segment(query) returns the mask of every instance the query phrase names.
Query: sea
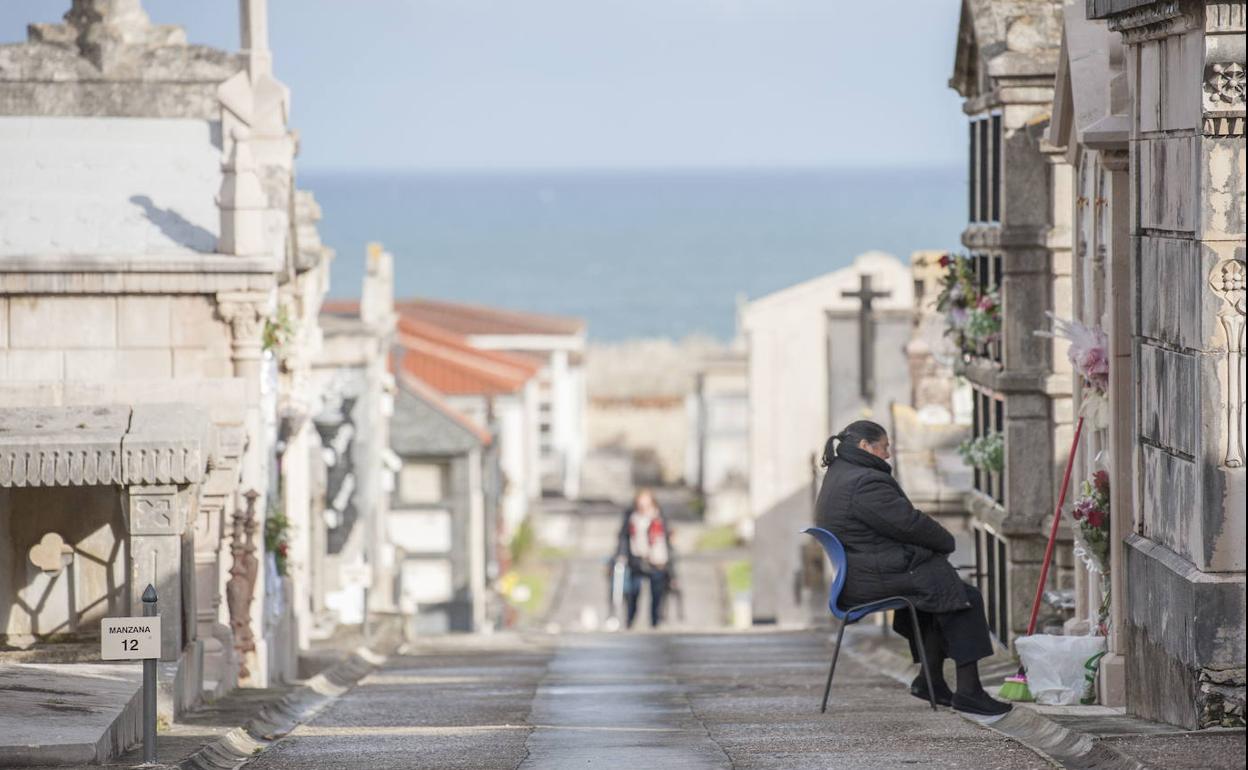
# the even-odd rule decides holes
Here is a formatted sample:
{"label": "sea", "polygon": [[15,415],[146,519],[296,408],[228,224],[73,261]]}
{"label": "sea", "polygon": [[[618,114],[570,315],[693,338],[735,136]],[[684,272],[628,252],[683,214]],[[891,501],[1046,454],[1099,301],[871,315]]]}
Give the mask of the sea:
{"label": "sea", "polygon": [[394,255],[397,296],[440,298],[586,319],[590,341],[609,342],[638,338],[708,336],[727,341],[734,335],[737,298],[752,299],[843,267],[864,250],[883,250],[907,261],[912,250],[956,248],[965,218],[965,171],[960,168],[879,169],[483,172],[304,172],[298,186],[313,191],[322,208],[321,236],[338,253],[332,266],[331,297],[358,297],[367,242],[379,241]]}

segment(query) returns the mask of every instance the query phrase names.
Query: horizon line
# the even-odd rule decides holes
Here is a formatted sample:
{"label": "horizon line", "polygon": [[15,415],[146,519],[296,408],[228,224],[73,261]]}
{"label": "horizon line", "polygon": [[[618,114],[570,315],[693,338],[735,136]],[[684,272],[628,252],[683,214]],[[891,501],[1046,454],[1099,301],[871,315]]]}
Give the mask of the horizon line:
{"label": "horizon line", "polygon": [[934,171],[965,170],[962,161],[945,163],[885,164],[840,164],[801,165],[787,164],[765,165],[737,165],[611,166],[521,166],[517,165],[483,166],[413,166],[391,167],[367,166],[315,166],[299,169],[297,173],[312,175],[364,175],[380,176],[419,175],[437,176],[500,175],[528,175],[532,174],[575,175],[605,174],[618,175],[677,174],[790,173],[815,173],[869,171]]}

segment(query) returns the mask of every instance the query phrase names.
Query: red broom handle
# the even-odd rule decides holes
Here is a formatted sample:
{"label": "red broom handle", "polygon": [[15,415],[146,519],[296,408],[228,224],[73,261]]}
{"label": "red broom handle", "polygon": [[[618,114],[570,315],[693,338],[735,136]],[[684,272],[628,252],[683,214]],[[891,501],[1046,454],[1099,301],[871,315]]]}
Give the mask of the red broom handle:
{"label": "red broom handle", "polygon": [[1058,501],[1054,512],[1052,524],[1045,553],[1040,576],[1036,590],[1027,631],[1028,637],[1034,633],[1044,586],[1046,582],[1060,522],[1060,514],[1066,499],[1077,446],[1080,439],[1084,421],[1084,417],[1080,416],[1075,430],[1069,455],[1064,474]]}

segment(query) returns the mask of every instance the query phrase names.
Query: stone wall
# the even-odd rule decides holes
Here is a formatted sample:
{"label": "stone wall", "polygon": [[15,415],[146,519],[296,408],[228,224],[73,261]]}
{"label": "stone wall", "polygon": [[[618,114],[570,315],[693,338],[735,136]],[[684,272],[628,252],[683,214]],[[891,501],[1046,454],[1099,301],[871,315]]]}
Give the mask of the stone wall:
{"label": "stone wall", "polygon": [[[82,641],[99,638],[99,619],[126,615],[131,611],[127,563],[129,548],[121,489],[114,486],[0,488],[0,573],[0,646],[26,646],[38,641]],[[44,569],[32,562],[31,549],[58,546],[55,560],[60,560],[56,570]]]}
{"label": "stone wall", "polygon": [[0,334],[0,375],[10,381],[89,381],[216,378],[233,376],[229,326],[218,317],[209,296],[147,295],[110,296],[97,294],[62,296],[17,295],[0,296],[0,331],[7,329],[8,335]]}
{"label": "stone wall", "polygon": [[[968,496],[973,526],[982,548],[1004,548],[1004,574],[982,577],[980,587],[1005,610],[1005,618],[989,618],[1002,641],[1025,631],[1057,491],[1071,439],[1072,408],[1065,380],[1070,371],[1060,346],[1034,334],[1050,326],[1047,311],[1070,317],[1070,169],[1045,140],[1061,43],[1061,3],[1046,0],[964,2],[952,85],[964,99],[963,108],[975,127],[987,121],[993,132],[982,133],[976,148],[989,147],[992,161],[971,162],[973,203],[999,190],[999,206],[973,206],[961,241],[972,257],[990,266],[986,287],[999,290],[1002,306],[1000,353],[968,355],[962,367],[977,400],[988,399],[990,415],[980,419],[985,431],[1005,435],[1005,473]],[[1051,580],[1061,586],[1071,578],[1059,562]]]}
{"label": "stone wall", "polygon": [[1124,622],[1128,645],[1127,707],[1134,713],[1190,727],[1243,721],[1245,485],[1243,438],[1244,215],[1245,187],[1244,122],[1245,4],[1192,2],[1122,4],[1099,0],[1090,4],[1124,40],[1132,82],[1130,176],[1135,207],[1131,225],[1137,320],[1131,336],[1136,347],[1135,530],[1126,541],[1127,605]]}
{"label": "stone wall", "polygon": [[0,176],[6,180],[0,191],[0,255],[43,255],[53,243],[57,256],[115,254],[129,256],[214,252],[221,219],[212,195],[222,184],[220,121],[177,119],[22,116],[0,118]]}
{"label": "stone wall", "polygon": [[684,474],[688,439],[685,399],[672,397],[648,399],[590,399],[586,420],[589,445],[595,449],[614,448],[626,450],[632,458],[633,479],[639,483],[668,485],[685,482]]}

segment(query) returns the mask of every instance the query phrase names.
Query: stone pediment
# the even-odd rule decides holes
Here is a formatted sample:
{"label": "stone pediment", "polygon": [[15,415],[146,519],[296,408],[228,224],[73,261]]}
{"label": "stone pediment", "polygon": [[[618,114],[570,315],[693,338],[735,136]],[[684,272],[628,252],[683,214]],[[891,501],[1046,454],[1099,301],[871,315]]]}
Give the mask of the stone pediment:
{"label": "stone pediment", "polygon": [[1072,142],[1093,143],[1100,148],[1108,146],[1125,150],[1129,121],[1123,112],[1129,97],[1120,35],[1109,30],[1105,22],[1087,19],[1082,5],[1070,5],[1065,10],[1061,54],[1056,85],[1050,140],[1055,146],[1069,146]]}
{"label": "stone pediment", "polygon": [[213,429],[206,413],[195,407],[183,404],[163,404],[131,407],[113,405],[17,408],[0,411],[0,487],[17,487],[197,483],[202,480],[212,447]]}
{"label": "stone pediment", "polygon": [[1052,76],[1056,69],[1061,34],[1062,4],[1061,0],[964,0],[962,5],[954,69],[948,85],[968,99],[981,95],[981,73],[991,78],[1006,77]]}

